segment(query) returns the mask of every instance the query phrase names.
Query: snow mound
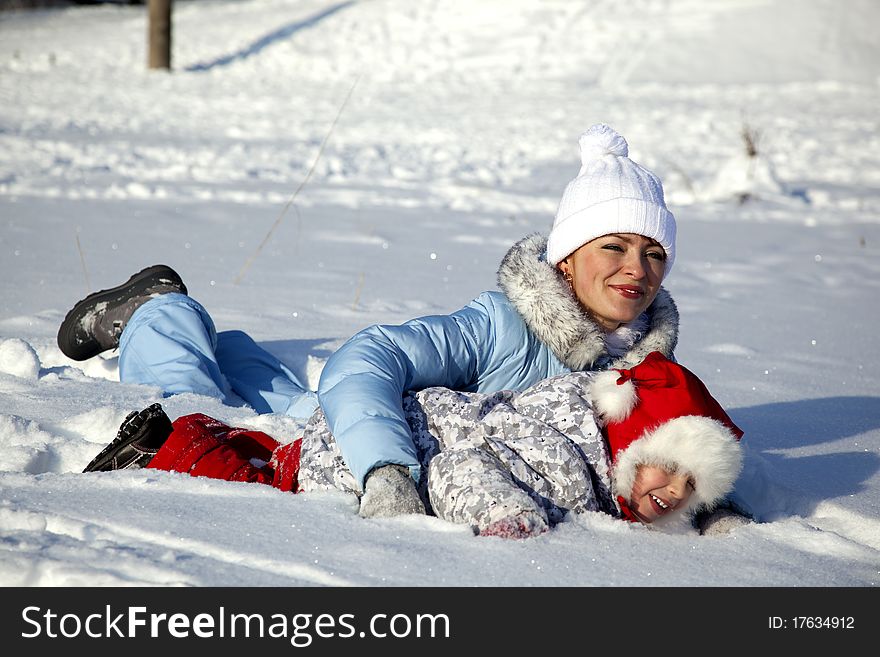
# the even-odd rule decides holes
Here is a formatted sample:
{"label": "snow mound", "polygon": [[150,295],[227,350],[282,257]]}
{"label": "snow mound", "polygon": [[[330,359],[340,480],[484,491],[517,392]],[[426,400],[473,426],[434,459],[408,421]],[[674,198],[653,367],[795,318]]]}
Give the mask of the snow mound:
{"label": "snow mound", "polygon": [[27,341],[17,338],[0,339],[0,372],[29,380],[38,380],[41,366],[40,359],[33,347]]}

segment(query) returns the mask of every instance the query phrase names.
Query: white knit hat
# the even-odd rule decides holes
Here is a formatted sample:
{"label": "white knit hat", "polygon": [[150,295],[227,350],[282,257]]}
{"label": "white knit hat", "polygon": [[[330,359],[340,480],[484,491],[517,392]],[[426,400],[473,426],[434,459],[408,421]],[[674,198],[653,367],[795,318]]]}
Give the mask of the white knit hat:
{"label": "white knit hat", "polygon": [[601,236],[613,233],[634,233],[657,241],[666,252],[665,275],[670,272],[675,256],[676,223],[673,215],[666,207],[661,183],[656,175],[628,158],[628,145],[625,139],[608,125],[596,124],[579,137],[582,165],[577,177],[568,184],[561,199],[547,245],[547,260],[553,266],[583,245]]}

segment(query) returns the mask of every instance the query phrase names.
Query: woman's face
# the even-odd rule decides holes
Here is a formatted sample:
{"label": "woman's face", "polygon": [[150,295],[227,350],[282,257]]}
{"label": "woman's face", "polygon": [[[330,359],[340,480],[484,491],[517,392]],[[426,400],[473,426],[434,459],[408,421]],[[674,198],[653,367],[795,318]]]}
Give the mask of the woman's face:
{"label": "woman's face", "polygon": [[650,523],[686,504],[694,488],[694,483],[688,474],[678,473],[671,473],[660,467],[642,464],[638,468],[635,482],[630,497],[630,508],[639,520],[645,523]]}
{"label": "woman's face", "polygon": [[566,277],[570,277],[572,288],[579,301],[601,327],[607,332],[615,331],[621,324],[634,320],[652,303],[659,289],[664,274],[666,255],[664,249],[656,242],[640,235],[628,233],[604,235],[585,244],[559,263],[558,267]]}

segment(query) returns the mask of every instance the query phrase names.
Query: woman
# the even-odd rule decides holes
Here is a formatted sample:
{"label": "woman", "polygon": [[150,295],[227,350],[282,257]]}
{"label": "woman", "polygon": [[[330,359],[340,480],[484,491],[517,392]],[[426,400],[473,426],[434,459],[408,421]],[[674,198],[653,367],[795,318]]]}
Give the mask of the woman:
{"label": "woman", "polygon": [[344,459],[362,490],[361,514],[367,517],[424,511],[415,486],[423,474],[402,403],[404,392],[439,386],[461,391],[489,393],[506,389],[521,390],[551,376],[574,371],[591,371],[638,365],[653,350],[671,358],[678,338],[678,312],[669,294],[660,286],[675,258],[675,219],[665,206],[661,182],[654,174],[629,159],[627,142],[609,126],[593,125],[579,140],[582,168],[564,191],[549,238],[532,234],[513,246],[502,262],[497,276],[501,292],[485,292],[462,309],[449,315],[418,318],[397,326],[372,326],[355,335],[327,360],[316,394],[306,390],[287,368],[239,331],[217,334],[206,310],[188,295],[180,278],[169,268],[161,266],[141,271],[119,287],[95,293],[75,305],[59,329],[58,346],[71,358],[81,360],[118,346],[121,381],[159,385],[166,393],[193,392],[224,398],[232,390],[261,412],[278,412],[308,419],[319,403]]}

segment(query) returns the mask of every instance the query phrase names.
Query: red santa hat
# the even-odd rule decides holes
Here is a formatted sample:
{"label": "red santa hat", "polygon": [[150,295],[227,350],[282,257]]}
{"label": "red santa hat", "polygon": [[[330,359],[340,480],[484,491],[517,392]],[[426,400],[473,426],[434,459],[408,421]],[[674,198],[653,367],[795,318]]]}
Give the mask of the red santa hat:
{"label": "red santa hat", "polygon": [[616,494],[625,502],[630,500],[638,466],[644,464],[662,467],[672,472],[687,472],[694,478],[694,489],[685,508],[685,512],[692,512],[701,507],[712,507],[731,491],[742,466],[740,439],[743,433],[734,423],[696,375],[657,352],[651,352],[642,363],[630,369],[610,370],[595,376],[591,384],[591,397],[602,422],[612,459],[612,478]]}

